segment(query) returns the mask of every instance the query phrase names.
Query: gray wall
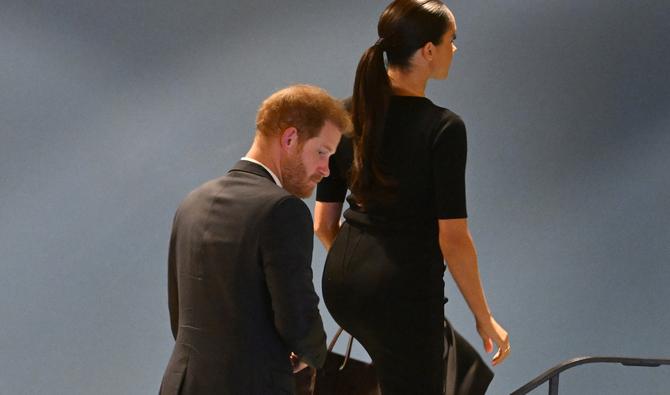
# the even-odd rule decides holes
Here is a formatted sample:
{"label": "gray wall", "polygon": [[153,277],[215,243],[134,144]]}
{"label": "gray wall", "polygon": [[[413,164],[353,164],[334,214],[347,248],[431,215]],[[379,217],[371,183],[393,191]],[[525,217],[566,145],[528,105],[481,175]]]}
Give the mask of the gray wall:
{"label": "gray wall", "polygon": [[[0,1],[0,394],[155,394],[172,346],[166,302],[166,251],[172,214],[184,194],[203,181],[223,174],[246,150],[253,135],[255,110],[263,97],[295,81],[318,84],[340,97],[350,94],[357,57],[376,40],[376,20],[386,1],[126,1],[72,0]],[[668,301],[670,297],[670,150],[669,5],[664,1],[467,1],[451,2],[459,24],[458,50],[449,81],[431,83],[428,96],[462,115],[469,129],[468,199],[471,227],[479,252],[482,275],[494,313],[511,333],[513,354],[497,371],[490,393],[506,394],[561,360],[585,354],[670,358]],[[564,374],[561,394],[668,394],[670,367],[653,369],[595,366]],[[447,311],[456,327],[481,349],[472,320],[453,283],[449,282]],[[318,291],[325,253],[319,245],[314,254],[315,281]],[[329,334],[336,327],[322,306]]]}

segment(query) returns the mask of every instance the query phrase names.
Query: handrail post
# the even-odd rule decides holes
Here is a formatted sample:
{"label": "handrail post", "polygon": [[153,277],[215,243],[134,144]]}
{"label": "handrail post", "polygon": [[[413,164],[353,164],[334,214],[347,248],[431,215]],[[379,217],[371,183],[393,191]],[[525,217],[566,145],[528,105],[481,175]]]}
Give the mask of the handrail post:
{"label": "handrail post", "polygon": [[549,380],[549,395],[558,395],[559,381],[559,374],[557,373],[556,375],[552,376]]}

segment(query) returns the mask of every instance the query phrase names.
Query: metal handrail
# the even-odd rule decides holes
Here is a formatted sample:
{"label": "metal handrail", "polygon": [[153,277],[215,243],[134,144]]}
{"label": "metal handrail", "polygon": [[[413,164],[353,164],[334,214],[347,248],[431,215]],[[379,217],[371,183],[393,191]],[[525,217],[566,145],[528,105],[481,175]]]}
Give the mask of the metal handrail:
{"label": "metal handrail", "polygon": [[548,370],[518,389],[511,393],[511,395],[524,395],[546,382],[549,381],[549,395],[558,395],[559,375],[562,372],[573,367],[585,364],[594,363],[618,363],[627,366],[656,367],[663,365],[670,365],[670,359],[655,359],[635,358],[613,357],[578,357],[563,362]]}

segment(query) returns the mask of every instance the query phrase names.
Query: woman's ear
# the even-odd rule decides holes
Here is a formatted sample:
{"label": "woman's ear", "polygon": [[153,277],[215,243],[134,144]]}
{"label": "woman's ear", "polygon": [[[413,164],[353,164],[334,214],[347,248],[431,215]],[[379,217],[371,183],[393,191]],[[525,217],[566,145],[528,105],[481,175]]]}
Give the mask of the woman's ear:
{"label": "woman's ear", "polygon": [[429,41],[421,48],[421,53],[423,58],[428,62],[432,61],[435,53],[435,46],[433,43]]}
{"label": "woman's ear", "polygon": [[297,128],[293,127],[287,127],[282,133],[280,137],[280,144],[282,149],[287,151],[292,149],[298,145],[298,132]]}

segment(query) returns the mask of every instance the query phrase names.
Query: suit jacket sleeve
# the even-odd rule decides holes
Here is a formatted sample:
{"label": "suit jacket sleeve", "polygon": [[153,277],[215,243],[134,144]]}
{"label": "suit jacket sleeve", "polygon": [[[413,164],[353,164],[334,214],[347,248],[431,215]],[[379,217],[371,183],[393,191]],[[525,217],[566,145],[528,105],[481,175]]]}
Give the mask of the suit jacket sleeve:
{"label": "suit jacket sleeve", "polygon": [[304,202],[293,196],[283,199],[274,206],[266,222],[261,235],[261,252],[267,287],[270,294],[275,326],[289,350],[300,356],[302,360],[312,367],[320,368],[326,360],[326,337],[318,308],[319,299],[314,290],[311,262],[313,243],[313,232],[311,215]]}
{"label": "suit jacket sleeve", "polygon": [[178,290],[177,281],[178,273],[176,265],[176,254],[175,247],[176,231],[175,227],[176,219],[176,214],[170,239],[168,258],[168,304],[170,319],[171,329],[174,339],[176,340],[178,331],[179,311]]}

